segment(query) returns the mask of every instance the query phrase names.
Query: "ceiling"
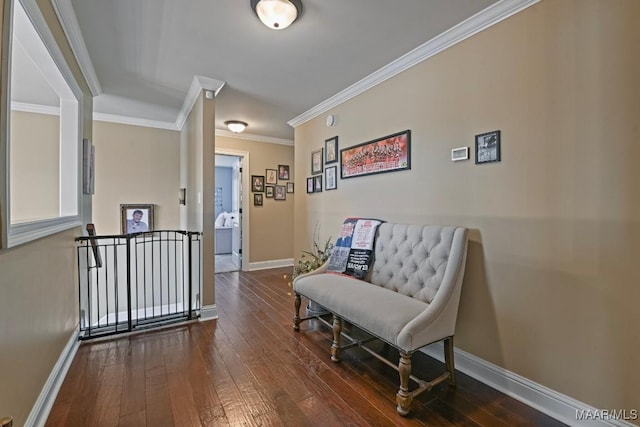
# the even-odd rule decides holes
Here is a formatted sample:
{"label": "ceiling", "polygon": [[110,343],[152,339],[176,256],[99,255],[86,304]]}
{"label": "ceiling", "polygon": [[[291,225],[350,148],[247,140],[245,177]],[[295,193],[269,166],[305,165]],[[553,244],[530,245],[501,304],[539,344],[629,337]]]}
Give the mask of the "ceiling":
{"label": "ceiling", "polygon": [[242,120],[248,123],[247,133],[275,138],[293,140],[293,128],[286,123],[492,4],[497,0],[303,0],[303,15],[287,29],[277,31],[269,29],[260,22],[250,7],[250,0],[70,0],[92,65],[102,92],[94,99],[94,112],[171,123],[175,123],[195,75],[226,82],[216,98],[216,129],[224,129],[225,120]]}

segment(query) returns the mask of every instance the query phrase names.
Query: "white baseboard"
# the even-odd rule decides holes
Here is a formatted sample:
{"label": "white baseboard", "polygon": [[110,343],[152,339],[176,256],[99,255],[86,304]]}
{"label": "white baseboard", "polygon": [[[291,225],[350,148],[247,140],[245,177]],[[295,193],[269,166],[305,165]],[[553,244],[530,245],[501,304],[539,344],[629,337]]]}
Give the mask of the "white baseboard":
{"label": "white baseboard", "polygon": [[293,266],[294,261],[293,257],[288,259],[274,260],[268,261],[249,263],[248,267],[248,271],[253,271],[273,268]]}
{"label": "white baseboard", "polygon": [[215,304],[214,305],[204,306],[201,308],[200,313],[200,321],[206,321],[211,320],[218,319],[218,317],[217,308]]}
{"label": "white baseboard", "polygon": [[46,422],[52,407],[70,366],[80,345],[79,339],[79,331],[75,330],[63,350],[58,360],[54,366],[44,386],[25,423],[25,427],[37,427],[44,426]]}
{"label": "white baseboard", "polygon": [[[612,419],[605,410],[599,410],[570,397],[541,385],[462,350],[454,348],[455,365],[456,369],[489,386],[542,412],[559,421],[571,426],[612,426],[621,427],[634,425],[622,420]],[[441,341],[421,350],[426,354],[442,362],[444,361],[444,347]],[[586,415],[585,419],[577,420],[578,413]],[[625,414],[630,415],[631,407]]]}

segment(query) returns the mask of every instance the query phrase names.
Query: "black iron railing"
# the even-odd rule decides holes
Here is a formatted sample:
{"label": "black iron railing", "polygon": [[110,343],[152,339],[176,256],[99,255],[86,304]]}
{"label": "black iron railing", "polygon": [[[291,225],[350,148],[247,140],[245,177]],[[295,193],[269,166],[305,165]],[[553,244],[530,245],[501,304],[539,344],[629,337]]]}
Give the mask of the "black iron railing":
{"label": "black iron railing", "polygon": [[158,231],[121,235],[94,236],[93,230],[88,227],[90,235],[77,238],[78,267],[79,277],[80,338],[85,339],[133,331],[137,329],[196,318],[200,311],[201,277],[201,246],[200,233],[181,231]]}

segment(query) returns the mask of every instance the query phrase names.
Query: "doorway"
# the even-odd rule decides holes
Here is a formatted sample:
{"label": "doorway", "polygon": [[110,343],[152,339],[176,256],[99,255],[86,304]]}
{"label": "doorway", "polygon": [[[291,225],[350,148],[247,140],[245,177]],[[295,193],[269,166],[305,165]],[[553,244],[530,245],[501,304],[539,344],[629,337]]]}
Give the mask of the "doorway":
{"label": "doorway", "polygon": [[243,184],[242,170],[245,156],[240,153],[229,153],[216,150],[215,161],[215,273],[221,273],[242,270],[245,256],[244,247],[244,219]]}

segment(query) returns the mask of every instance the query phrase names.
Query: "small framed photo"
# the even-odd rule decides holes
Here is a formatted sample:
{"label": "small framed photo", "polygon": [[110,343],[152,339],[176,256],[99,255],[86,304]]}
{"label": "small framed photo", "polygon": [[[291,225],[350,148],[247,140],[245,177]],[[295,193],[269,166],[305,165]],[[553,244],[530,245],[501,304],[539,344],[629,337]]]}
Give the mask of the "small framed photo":
{"label": "small framed photo", "polygon": [[325,188],[328,192],[328,190],[333,190],[337,189],[337,166],[333,166],[331,167],[327,167],[325,170]]}
{"label": "small framed photo", "polygon": [[154,204],[120,204],[121,218],[121,233],[124,234],[136,233],[154,231]]}
{"label": "small framed photo", "polygon": [[312,177],[308,177],[307,180],[307,193],[314,193],[314,178]]}
{"label": "small framed photo", "polygon": [[457,162],[456,161],[468,160],[469,158],[469,148],[467,147],[459,147],[461,148],[456,148],[451,150],[451,161]]}
{"label": "small framed photo", "polygon": [[338,161],[338,136],[325,140],[325,145],[324,149],[325,157],[324,162],[325,160],[325,165],[328,164],[334,163]]}
{"label": "small framed photo", "polygon": [[322,192],[322,175],[318,175],[313,177],[314,181],[314,192]]}
{"label": "small framed photo", "polygon": [[287,185],[287,193],[294,193],[294,183],[292,182],[288,182]]}
{"label": "small framed photo", "polygon": [[265,176],[252,175],[251,179],[252,185],[252,192],[264,192],[265,184]]}
{"label": "small framed photo", "polygon": [[264,182],[268,185],[275,185],[277,184],[278,172],[276,169],[266,169],[266,182]]}
{"label": "small framed photo", "polygon": [[286,186],[282,185],[279,185],[275,186],[275,194],[274,199],[277,200],[286,200]]}
{"label": "small framed photo", "polygon": [[268,185],[265,188],[265,197],[268,198],[273,198],[274,196],[274,186]]}
{"label": "small framed photo", "polygon": [[311,175],[323,174],[323,150],[322,148],[318,150],[312,151],[311,156]]}
{"label": "small framed photo", "polygon": [[254,206],[262,206],[263,204],[263,194],[261,193],[257,193],[255,194],[254,195]]}
{"label": "small framed photo", "polygon": [[288,181],[290,178],[290,170],[289,165],[278,165],[278,179]]}
{"label": "small framed photo", "polygon": [[490,132],[481,134],[475,136],[475,163],[480,164],[494,162],[499,162],[501,159],[500,136],[500,130]]}

